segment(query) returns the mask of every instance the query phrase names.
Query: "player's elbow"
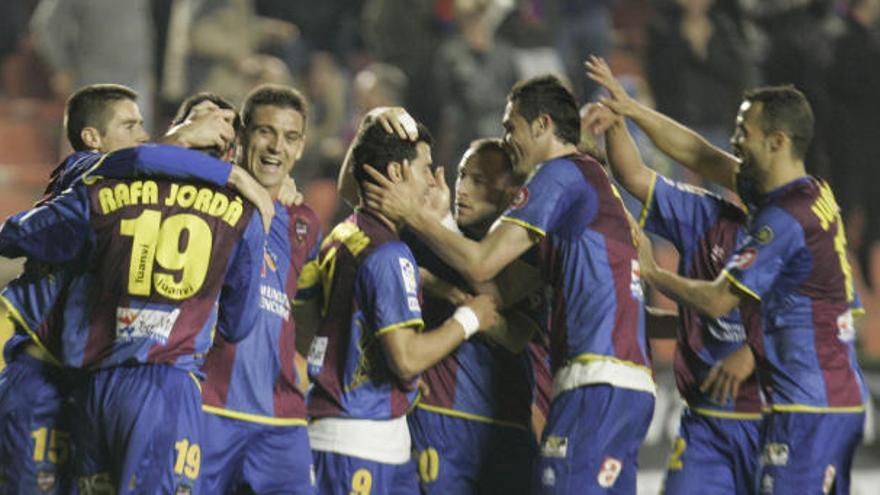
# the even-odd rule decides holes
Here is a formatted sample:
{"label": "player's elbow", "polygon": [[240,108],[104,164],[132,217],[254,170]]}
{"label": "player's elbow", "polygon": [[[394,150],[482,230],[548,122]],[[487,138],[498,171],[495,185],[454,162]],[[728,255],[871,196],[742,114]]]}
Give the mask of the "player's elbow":
{"label": "player's elbow", "polygon": [[726,315],[732,311],[736,306],[738,301],[723,297],[709,297],[705,302],[703,312],[708,316],[716,319]]}
{"label": "player's elbow", "polygon": [[391,369],[394,373],[397,376],[402,380],[407,382],[412,380],[417,377],[422,370],[410,359],[406,355],[396,356],[392,357],[388,360]]}
{"label": "player's elbow", "polygon": [[497,274],[498,270],[493,268],[490,264],[484,263],[472,263],[465,271],[465,276],[472,285],[490,282]]}

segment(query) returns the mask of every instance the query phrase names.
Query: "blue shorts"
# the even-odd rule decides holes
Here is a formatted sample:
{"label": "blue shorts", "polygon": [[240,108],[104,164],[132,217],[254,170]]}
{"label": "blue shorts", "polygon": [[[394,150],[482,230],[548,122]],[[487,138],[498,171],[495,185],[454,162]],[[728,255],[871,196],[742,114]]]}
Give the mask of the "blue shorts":
{"label": "blue shorts", "polygon": [[638,449],[649,427],[654,407],[654,396],[649,393],[602,385],[589,385],[565,392],[553,399],[545,428],[535,472],[534,494],[579,494],[610,493],[632,494],[636,492],[636,480]]}
{"label": "blue shorts", "polygon": [[302,495],[312,495],[316,493],[315,489],[312,458],[306,426],[274,426],[229,418],[205,412],[202,441],[203,457],[202,491],[207,494],[233,493],[240,487],[246,485],[255,493],[264,493]]}
{"label": "blue shorts", "polygon": [[58,494],[69,493],[72,485],[72,452],[69,437],[71,418],[68,401],[69,386],[62,370],[19,352],[0,374],[0,493],[35,493]]}
{"label": "blue shorts", "polygon": [[848,494],[850,485],[850,472],[854,453],[862,438],[865,418],[865,413],[821,413],[775,412],[765,417],[761,438],[762,451],[760,473],[758,477],[758,494],[794,494],[817,493]]}
{"label": "blue shorts", "polygon": [[129,367],[115,367],[94,372],[76,392],[81,416],[74,427],[74,440],[79,447],[76,468],[80,493],[104,493],[108,488],[119,494],[151,494],[156,493],[179,494],[199,493],[202,454],[201,437],[202,425],[201,396],[198,384],[192,373],[167,365],[142,365]]}
{"label": "blue shorts", "polygon": [[530,430],[495,425],[415,408],[408,418],[420,483],[424,494],[439,494],[518,493],[531,484],[533,465],[537,451],[534,434]]}
{"label": "blue shorts", "polygon": [[761,424],[761,419],[729,419],[703,415],[686,408],[682,414],[678,436],[674,442],[667,468],[664,492],[668,495],[700,493],[749,493],[753,491],[759,463],[759,440]]}
{"label": "blue shorts", "polygon": [[404,464],[387,464],[329,452],[313,451],[318,490],[319,495],[419,495],[419,489],[415,465],[412,460]]}

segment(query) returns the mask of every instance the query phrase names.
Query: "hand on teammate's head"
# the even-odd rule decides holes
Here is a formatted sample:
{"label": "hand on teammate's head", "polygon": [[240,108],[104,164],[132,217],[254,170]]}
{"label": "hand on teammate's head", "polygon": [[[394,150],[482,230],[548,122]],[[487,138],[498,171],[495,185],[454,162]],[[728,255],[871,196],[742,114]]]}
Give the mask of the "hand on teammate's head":
{"label": "hand on teammate's head", "polygon": [[235,112],[227,109],[213,108],[194,108],[185,121],[169,130],[166,136],[173,136],[176,143],[192,148],[215,148],[225,151],[233,142],[236,135],[233,125],[235,117]]}
{"label": "hand on teammate's head", "polygon": [[414,118],[402,107],[377,107],[368,113],[368,118],[378,121],[388,134],[395,134],[402,139],[406,140],[415,141],[419,138],[418,126]]}
{"label": "hand on teammate's head", "polygon": [[471,298],[464,305],[468,307],[476,314],[479,321],[479,326],[480,330],[486,330],[492,328],[497,324],[499,317],[494,299],[488,295],[481,294]]}
{"label": "hand on teammate's head", "polygon": [[583,111],[582,121],[582,125],[586,127],[592,134],[597,136],[603,134],[615,125],[623,123],[622,117],[616,113],[607,106],[601,103],[597,103],[593,102],[586,105]]}
{"label": "hand on teammate's head", "polygon": [[405,221],[407,217],[425,206],[425,197],[419,196],[413,185],[412,172],[406,161],[401,168],[402,179],[394,181],[369,165],[365,165],[364,169],[370,175],[374,182],[365,180],[362,185],[364,193],[364,199],[366,206],[382,214],[392,221],[397,222]]}

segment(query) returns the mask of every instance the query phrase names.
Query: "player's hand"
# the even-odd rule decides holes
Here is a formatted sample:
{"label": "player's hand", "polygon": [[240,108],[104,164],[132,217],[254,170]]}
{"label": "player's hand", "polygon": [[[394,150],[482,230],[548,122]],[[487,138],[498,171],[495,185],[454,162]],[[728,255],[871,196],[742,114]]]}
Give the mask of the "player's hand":
{"label": "player's hand", "polygon": [[417,387],[422,398],[429,397],[431,392],[429,385],[420,377],[417,381]]}
{"label": "player's hand", "polygon": [[396,134],[400,139],[414,141],[418,140],[418,128],[415,119],[402,107],[377,107],[369,112],[366,117],[366,122],[378,121],[388,134]]}
{"label": "player's hand", "polygon": [[492,297],[485,295],[478,295],[468,300],[465,306],[469,307],[476,315],[479,321],[479,330],[485,331],[497,325],[499,318],[496,305]]}
{"label": "player's hand", "polygon": [[598,136],[603,134],[614,126],[623,124],[623,118],[614,112],[608,107],[600,103],[588,103],[585,108],[584,116],[581,121],[583,126],[585,126],[593,135]]}
{"label": "player's hand", "polygon": [[640,278],[649,284],[651,277],[657,269],[656,262],[653,255],[653,248],[652,243],[649,238],[631,215],[627,211],[626,217],[630,226],[632,236],[637,248],[639,259]]}
{"label": "player's hand", "polygon": [[587,78],[602,86],[608,90],[610,97],[600,97],[599,101],[616,113],[623,116],[631,116],[635,111],[637,103],[628,95],[623,87],[620,83],[614,76],[607,62],[603,58],[591,55],[585,63]]}
{"label": "player's hand", "polygon": [[372,177],[375,182],[364,181],[362,185],[365,195],[365,205],[381,213],[394,222],[405,222],[414,214],[424,207],[425,198],[419,196],[412,186],[413,182],[409,164],[405,161],[402,170],[403,180],[399,182],[394,182],[369,165],[365,165],[365,171]]}
{"label": "player's hand", "polygon": [[427,200],[427,207],[438,220],[442,220],[450,212],[451,200],[450,191],[446,181],[443,167],[437,167],[434,173],[434,186],[429,188]]}
{"label": "player's hand", "polygon": [[235,115],[234,110],[214,108],[200,108],[196,106],[185,121],[171,128],[160,141],[167,144],[173,144],[190,148],[216,148],[225,151],[235,139],[235,130],[233,126]]}
{"label": "player's hand", "polygon": [[230,174],[228,185],[237,191],[244,197],[252,202],[257,208],[260,213],[264,226],[265,231],[269,232],[271,223],[275,213],[275,207],[274,202],[266,188],[259,183],[246,171],[242,168],[234,165]]}
{"label": "player's hand", "polygon": [[302,204],[304,199],[302,194],[298,190],[295,181],[290,176],[283,178],[277,200],[286,206],[298,206]]}
{"label": "player's hand", "polygon": [[740,385],[755,371],[755,361],[753,353],[748,345],[744,345],[716,364],[711,370],[706,379],[700,387],[701,391],[709,394],[710,399],[717,403],[722,405],[737,397]]}

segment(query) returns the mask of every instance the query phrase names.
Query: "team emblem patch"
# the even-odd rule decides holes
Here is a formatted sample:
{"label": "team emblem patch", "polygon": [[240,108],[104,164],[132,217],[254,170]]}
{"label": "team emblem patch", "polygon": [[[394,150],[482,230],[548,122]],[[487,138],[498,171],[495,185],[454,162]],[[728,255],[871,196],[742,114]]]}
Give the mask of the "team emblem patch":
{"label": "team emblem patch", "polygon": [[55,487],[56,483],[56,473],[53,471],[41,470],[36,473],[36,484],[39,491],[44,493],[48,493],[53,491]]}
{"label": "team emblem patch", "polygon": [[740,269],[745,270],[752,266],[758,257],[758,253],[756,249],[752,248],[747,248],[739,253],[733,256],[732,263],[735,267]]}
{"label": "team emblem patch", "polygon": [[771,227],[767,225],[765,225],[758,230],[754,237],[756,241],[760,244],[765,245],[772,241],[774,233]]}
{"label": "team emblem patch", "polygon": [[523,207],[527,204],[529,197],[529,191],[527,187],[521,187],[517,192],[511,202],[511,208],[518,209]]}
{"label": "team emblem patch", "polygon": [[568,441],[567,437],[548,435],[541,446],[541,454],[543,457],[554,458],[565,458],[567,455],[567,445]]}
{"label": "team emblem patch", "polygon": [[604,488],[611,488],[616,482],[622,470],[623,464],[620,460],[606,455],[605,459],[604,459],[597,477],[597,481],[600,486]]}
{"label": "team emblem patch", "polygon": [[408,293],[417,294],[417,285],[414,266],[410,260],[401,257],[399,260],[402,278],[404,282],[405,289]]}
{"label": "team emblem patch", "polygon": [[302,243],[305,239],[308,234],[309,230],[309,225],[305,221],[298,217],[295,222],[295,233],[297,242]]}

